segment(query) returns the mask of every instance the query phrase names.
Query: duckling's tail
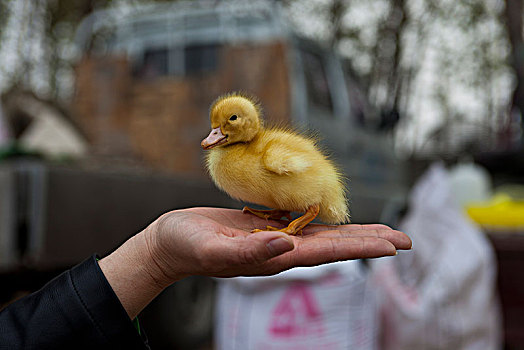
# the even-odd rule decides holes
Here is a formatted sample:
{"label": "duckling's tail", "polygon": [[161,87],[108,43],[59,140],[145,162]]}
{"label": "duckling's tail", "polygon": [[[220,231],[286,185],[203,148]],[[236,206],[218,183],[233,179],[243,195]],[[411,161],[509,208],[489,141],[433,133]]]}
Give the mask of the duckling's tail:
{"label": "duckling's tail", "polygon": [[341,190],[336,191],[327,191],[324,198],[320,204],[319,217],[322,221],[328,224],[342,224],[350,222],[350,217],[347,199],[346,196],[345,191]]}

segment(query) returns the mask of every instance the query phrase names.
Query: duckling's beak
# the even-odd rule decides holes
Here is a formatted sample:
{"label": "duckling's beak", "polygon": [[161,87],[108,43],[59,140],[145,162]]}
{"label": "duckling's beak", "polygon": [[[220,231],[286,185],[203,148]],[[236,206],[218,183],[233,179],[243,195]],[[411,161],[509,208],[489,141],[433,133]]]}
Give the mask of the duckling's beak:
{"label": "duckling's beak", "polygon": [[222,130],[221,132],[220,126],[216,128],[211,130],[210,134],[201,142],[201,147],[205,150],[207,150],[225,143],[227,142],[227,136],[223,135]]}

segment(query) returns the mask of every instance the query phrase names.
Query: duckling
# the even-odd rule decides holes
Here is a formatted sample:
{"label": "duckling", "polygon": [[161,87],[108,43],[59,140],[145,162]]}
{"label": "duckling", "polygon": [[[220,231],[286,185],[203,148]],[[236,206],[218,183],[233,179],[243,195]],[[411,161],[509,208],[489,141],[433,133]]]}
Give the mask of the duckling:
{"label": "duckling", "polygon": [[[346,196],[346,189],[341,171],[335,165],[319,148],[315,139],[298,133],[286,128],[273,127],[267,128],[263,125],[261,105],[256,98],[242,93],[231,93],[220,97],[213,102],[210,108],[211,133],[201,142],[201,147],[207,151],[206,162],[207,168],[214,183],[233,198],[275,209],[269,210],[260,210],[244,207],[243,212],[253,214],[266,219],[280,219],[286,216],[290,221],[289,226],[278,230],[293,235],[299,234],[304,227],[318,216],[323,221],[328,224],[337,224],[349,222],[349,213]],[[305,214],[292,221],[289,212],[300,212]],[[266,230],[277,230],[273,227],[267,225]],[[252,232],[262,231],[255,228]]]}

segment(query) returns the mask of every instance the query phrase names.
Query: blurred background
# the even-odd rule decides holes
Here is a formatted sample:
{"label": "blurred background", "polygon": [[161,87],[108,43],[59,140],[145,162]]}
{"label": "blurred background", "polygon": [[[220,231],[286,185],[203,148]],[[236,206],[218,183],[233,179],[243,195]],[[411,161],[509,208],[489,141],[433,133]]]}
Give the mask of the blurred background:
{"label": "blurred background", "polygon": [[[519,0],[481,0],[455,1],[409,0],[156,1],[138,0],[0,0],[0,303],[4,305],[42,286],[46,281],[94,253],[106,254],[167,210],[195,206],[242,207],[215,188],[204,170],[200,142],[210,131],[208,108],[216,97],[230,91],[241,90],[259,96],[268,122],[315,130],[349,178],[351,217],[354,223],[383,223],[398,227],[414,207],[409,194],[431,164],[438,162],[448,171],[451,195],[458,211],[488,248],[485,263],[496,272],[492,285],[502,313],[494,328],[500,329],[499,348],[524,350],[524,281],[519,277],[524,266],[524,153],[522,132],[524,107],[523,2]],[[216,347],[213,335],[216,281],[194,276],[170,288],[140,315],[154,348],[207,349]],[[468,346],[428,346],[428,348],[457,349]]]}

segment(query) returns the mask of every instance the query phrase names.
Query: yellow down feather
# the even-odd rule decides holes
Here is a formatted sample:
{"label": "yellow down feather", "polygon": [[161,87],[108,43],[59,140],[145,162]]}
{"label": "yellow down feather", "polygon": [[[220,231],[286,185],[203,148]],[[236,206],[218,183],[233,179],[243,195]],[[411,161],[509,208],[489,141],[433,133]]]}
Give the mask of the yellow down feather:
{"label": "yellow down feather", "polygon": [[261,205],[271,208],[299,212],[305,212],[309,206],[319,204],[319,218],[326,223],[333,224],[349,222],[349,213],[346,196],[346,189],[342,173],[337,167],[320,149],[314,137],[306,136],[286,128],[275,127],[269,128],[264,127],[261,118],[261,107],[257,100],[243,94],[233,93],[218,98],[210,108],[211,129],[219,128],[225,140],[219,146],[210,148],[206,156],[206,165],[212,179],[218,187],[236,199]]}

